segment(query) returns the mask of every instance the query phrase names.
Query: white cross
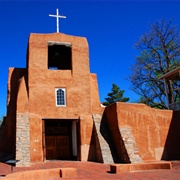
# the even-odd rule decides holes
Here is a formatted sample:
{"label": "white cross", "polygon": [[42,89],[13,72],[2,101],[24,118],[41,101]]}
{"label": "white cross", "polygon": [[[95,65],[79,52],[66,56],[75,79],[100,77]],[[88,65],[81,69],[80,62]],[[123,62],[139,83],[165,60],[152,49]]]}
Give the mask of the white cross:
{"label": "white cross", "polygon": [[59,15],[59,12],[57,8],[56,10],[56,15],[53,15],[49,14],[50,17],[56,17],[57,25],[57,33],[59,33],[59,18],[66,18],[66,16],[63,16]]}

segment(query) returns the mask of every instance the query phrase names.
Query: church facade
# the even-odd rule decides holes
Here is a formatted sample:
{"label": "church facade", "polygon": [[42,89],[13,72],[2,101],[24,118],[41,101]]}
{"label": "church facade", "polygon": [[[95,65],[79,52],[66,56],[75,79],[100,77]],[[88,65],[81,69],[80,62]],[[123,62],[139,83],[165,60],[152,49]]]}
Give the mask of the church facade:
{"label": "church facade", "polygon": [[29,38],[27,54],[27,67],[22,69],[14,68],[9,68],[8,91],[8,111],[6,120],[11,122],[12,126],[18,131],[14,132],[9,132],[8,136],[13,138],[11,143],[14,156],[19,160],[25,156],[25,160],[31,162],[42,161],[45,159],[53,159],[86,160],[89,147],[90,135],[92,127],[91,118],[92,120],[92,112],[101,112],[97,84],[97,79],[95,74],[91,74],[89,68],[89,59],[88,44],[86,38],[70,36],[60,33],[55,33],[53,34],[31,34]]}
{"label": "church facade", "polygon": [[37,162],[42,162],[48,160],[65,160],[88,161],[94,161],[104,163],[138,163],[147,160],[174,159],[180,158],[180,149],[176,142],[180,140],[180,136],[176,128],[180,126],[178,119],[180,111],[175,112],[166,110],[156,110],[141,104],[115,103],[105,108],[101,106],[99,99],[97,78],[95,74],[90,73],[89,64],[89,55],[88,44],[86,38],[72,36],[61,33],[55,33],[51,34],[30,34],[27,50],[27,63],[26,68],[9,68],[7,107],[7,116],[4,121],[1,131],[0,151],[2,156],[7,160],[14,159],[18,160],[17,166],[28,166],[32,163]]}

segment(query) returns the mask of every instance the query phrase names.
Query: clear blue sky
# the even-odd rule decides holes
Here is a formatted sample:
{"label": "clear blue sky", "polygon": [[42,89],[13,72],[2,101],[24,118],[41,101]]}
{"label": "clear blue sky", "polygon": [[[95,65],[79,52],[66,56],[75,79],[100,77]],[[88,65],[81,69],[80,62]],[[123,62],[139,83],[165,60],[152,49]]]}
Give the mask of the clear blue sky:
{"label": "clear blue sky", "polygon": [[134,102],[139,98],[136,94],[130,90],[130,84],[127,80],[127,78],[131,73],[129,69],[132,65],[138,52],[134,47],[135,43],[143,33],[148,31],[150,24],[163,17],[166,18],[173,18],[174,23],[180,25],[180,2],[176,1],[157,1],[153,0],[149,1],[137,1],[133,0],[129,1],[113,0],[84,0],[79,1],[75,0],[56,0],[22,1],[8,0],[4,1],[0,0],[0,73],[0,116],[6,113],[7,83],[8,67],[26,67],[26,53],[28,37],[30,33],[52,33],[56,31],[56,19],[48,16],[48,14],[55,14],[57,7],[59,10],[61,15],[66,15],[68,19],[60,19],[60,31],[66,34],[78,36],[84,36],[88,39],[90,54],[90,71],[97,74],[98,80],[100,99],[102,103],[107,94],[111,89],[112,83],[117,84],[121,89],[125,90],[125,96],[130,98],[130,102]]}

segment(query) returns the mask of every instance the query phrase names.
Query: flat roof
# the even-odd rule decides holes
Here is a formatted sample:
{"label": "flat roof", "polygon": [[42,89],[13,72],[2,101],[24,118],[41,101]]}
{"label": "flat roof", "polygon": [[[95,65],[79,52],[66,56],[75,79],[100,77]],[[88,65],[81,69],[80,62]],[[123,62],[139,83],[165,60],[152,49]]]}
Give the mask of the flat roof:
{"label": "flat roof", "polygon": [[180,80],[180,67],[177,68],[167,73],[160,77],[158,78],[160,79],[173,80]]}

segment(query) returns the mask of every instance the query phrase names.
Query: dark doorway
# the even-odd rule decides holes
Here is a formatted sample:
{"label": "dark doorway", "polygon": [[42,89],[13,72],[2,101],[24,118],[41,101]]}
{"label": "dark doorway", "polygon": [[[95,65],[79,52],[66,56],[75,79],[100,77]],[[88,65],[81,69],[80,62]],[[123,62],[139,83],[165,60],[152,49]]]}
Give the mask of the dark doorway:
{"label": "dark doorway", "polygon": [[71,160],[75,157],[73,157],[72,140],[72,121],[68,120],[60,120],[49,119],[45,120],[45,143],[46,159],[49,160],[57,159],[60,160]]}

